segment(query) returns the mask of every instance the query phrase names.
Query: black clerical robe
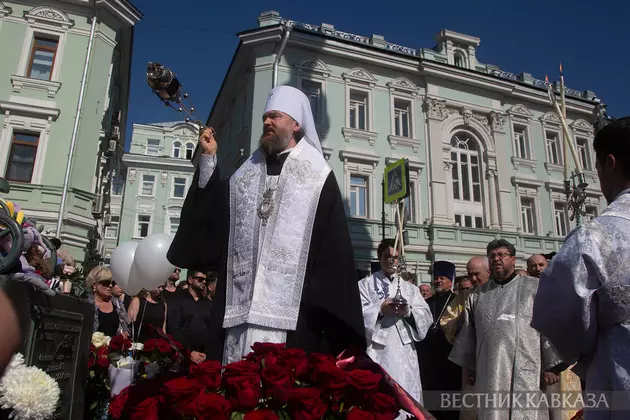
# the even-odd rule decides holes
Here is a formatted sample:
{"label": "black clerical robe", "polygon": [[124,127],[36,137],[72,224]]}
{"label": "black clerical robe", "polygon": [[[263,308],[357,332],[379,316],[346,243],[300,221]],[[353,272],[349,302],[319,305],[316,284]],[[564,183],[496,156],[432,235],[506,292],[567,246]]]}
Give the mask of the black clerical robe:
{"label": "black clerical robe", "polygon": [[[307,351],[330,353],[336,355],[351,345],[366,349],[362,312],[354,261],[353,250],[342,199],[334,174],[330,172],[322,188],[314,221],[296,330],[287,332],[287,347],[301,348]],[[198,186],[199,170],[197,170],[182,209],[180,225],[167,256],[171,264],[189,269],[204,271],[214,270],[219,272],[211,320],[211,344],[207,358],[222,361],[225,332],[223,325],[226,302],[226,272],[228,256],[229,214],[229,180],[221,180],[218,165],[204,189]],[[267,158],[267,175],[279,175],[288,153],[275,157]]]}

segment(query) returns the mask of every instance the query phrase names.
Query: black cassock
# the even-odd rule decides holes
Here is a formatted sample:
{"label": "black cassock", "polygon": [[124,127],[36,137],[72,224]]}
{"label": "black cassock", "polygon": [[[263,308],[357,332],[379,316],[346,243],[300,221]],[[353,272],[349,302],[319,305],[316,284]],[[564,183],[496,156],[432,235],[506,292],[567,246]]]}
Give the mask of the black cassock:
{"label": "black cassock", "polygon": [[[322,188],[313,227],[298,319],[296,329],[287,333],[287,347],[301,348],[307,351],[337,354],[352,345],[365,349],[365,332],[352,246],[342,198],[334,175],[331,171]],[[215,270],[219,272],[212,314],[210,322],[211,326],[208,359],[222,360],[225,332],[222,326],[225,310],[229,223],[229,180],[221,180],[218,165],[204,189],[198,187],[199,169],[195,173],[192,184],[184,203],[179,227],[167,255],[170,262],[179,267],[203,271]],[[267,157],[267,175],[279,175],[288,152],[278,157]]]}

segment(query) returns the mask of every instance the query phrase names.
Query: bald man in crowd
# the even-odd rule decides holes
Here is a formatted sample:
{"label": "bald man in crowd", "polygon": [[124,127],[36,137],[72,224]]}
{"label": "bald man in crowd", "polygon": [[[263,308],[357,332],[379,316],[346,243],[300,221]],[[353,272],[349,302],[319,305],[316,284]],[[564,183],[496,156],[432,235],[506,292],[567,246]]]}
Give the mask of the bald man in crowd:
{"label": "bald man in crowd", "polygon": [[487,258],[483,257],[472,257],[468,262],[466,267],[467,269],[467,273],[474,288],[475,287],[485,284],[488,281],[490,273],[488,262]]}
{"label": "bald man in crowd", "polygon": [[430,298],[433,295],[431,285],[427,284],[421,284],[419,287],[421,295],[425,300]]}
{"label": "bald man in crowd", "polygon": [[541,274],[545,269],[548,265],[548,261],[543,255],[539,254],[533,254],[527,261],[527,272],[529,276],[539,278]]}

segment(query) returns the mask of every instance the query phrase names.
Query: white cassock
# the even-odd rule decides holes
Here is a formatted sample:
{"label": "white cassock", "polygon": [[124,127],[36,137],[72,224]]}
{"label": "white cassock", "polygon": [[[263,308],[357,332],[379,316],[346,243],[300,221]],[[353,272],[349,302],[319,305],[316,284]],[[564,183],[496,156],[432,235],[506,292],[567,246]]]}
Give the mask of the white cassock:
{"label": "white cassock", "polygon": [[[418,287],[397,277],[390,281],[383,271],[379,271],[360,281],[359,285],[368,346],[367,353],[371,359],[383,367],[388,374],[417,401],[422,404],[422,387],[415,343],[423,340],[433,321],[431,312],[427,304],[421,295]],[[393,315],[379,316],[381,306],[385,299],[392,298],[396,295],[398,283],[400,283],[401,292],[404,298],[408,301],[410,312],[408,319]]]}
{"label": "white cassock", "polygon": [[568,235],[562,248],[542,274],[534,302],[533,316],[531,325],[548,339],[562,358],[568,362],[578,362],[573,371],[586,380],[586,393],[613,392],[611,410],[589,410],[589,406],[585,407],[585,419],[630,419],[630,189],[621,192],[599,217],[575,229]]}

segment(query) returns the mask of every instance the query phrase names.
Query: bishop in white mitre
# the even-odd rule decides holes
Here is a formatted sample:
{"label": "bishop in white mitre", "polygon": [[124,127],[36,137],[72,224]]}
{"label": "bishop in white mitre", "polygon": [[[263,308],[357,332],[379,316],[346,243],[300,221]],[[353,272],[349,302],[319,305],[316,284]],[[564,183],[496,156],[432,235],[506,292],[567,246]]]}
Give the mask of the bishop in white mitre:
{"label": "bishop in white mitre", "polygon": [[299,90],[289,86],[279,86],[270,91],[262,117],[263,129],[258,148],[228,180],[222,180],[217,162],[218,145],[212,130],[205,130],[200,134],[195,176],[182,210],[180,226],[168,253],[169,260],[176,266],[200,270],[214,269],[219,271],[211,319],[209,353],[206,358],[229,363],[237,361],[250,352],[254,342],[273,342],[310,351],[338,354],[350,346],[365,347],[362,313],[351,241],[342,198],[334,174],[323,155],[308,98]]}
{"label": "bishop in white mitre", "polygon": [[564,360],[577,363],[573,369],[586,383],[585,391],[590,401],[585,401],[585,420],[615,420],[630,419],[630,116],[609,123],[595,137],[596,166],[602,191],[609,205],[598,217],[579,226],[568,235],[561,249],[541,275],[533,309],[532,327],[544,334]]}
{"label": "bishop in white mitre", "polygon": [[[404,280],[396,274],[390,258],[397,258],[393,239],[384,239],[378,247],[377,254],[382,269],[359,282],[359,287],[368,346],[367,354],[376,362],[404,389],[422,405],[422,387],[416,347],[416,343],[424,338],[432,323],[432,314],[417,286]],[[401,310],[397,310],[389,304],[391,300],[396,294],[399,286],[403,297],[408,301],[407,307]]]}

